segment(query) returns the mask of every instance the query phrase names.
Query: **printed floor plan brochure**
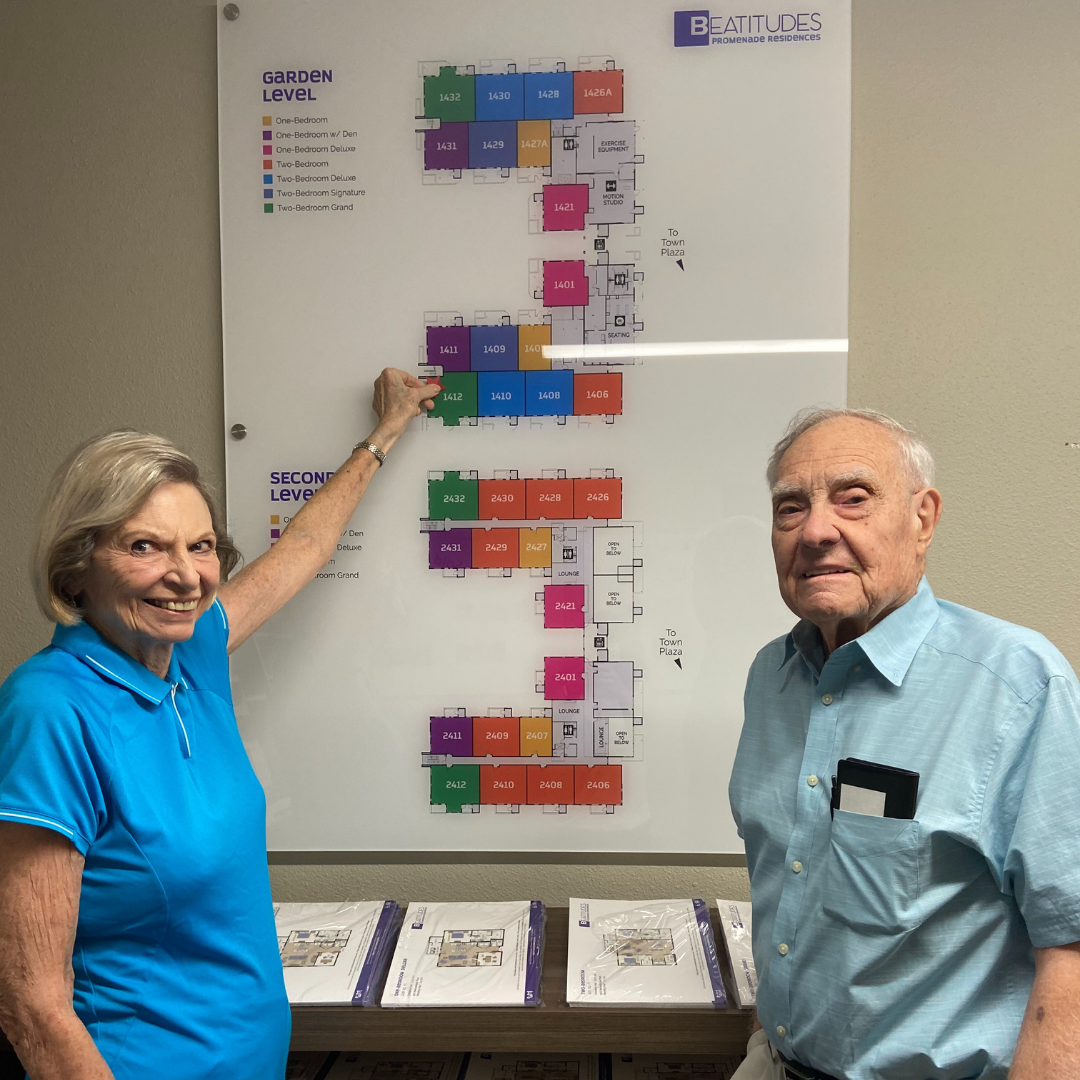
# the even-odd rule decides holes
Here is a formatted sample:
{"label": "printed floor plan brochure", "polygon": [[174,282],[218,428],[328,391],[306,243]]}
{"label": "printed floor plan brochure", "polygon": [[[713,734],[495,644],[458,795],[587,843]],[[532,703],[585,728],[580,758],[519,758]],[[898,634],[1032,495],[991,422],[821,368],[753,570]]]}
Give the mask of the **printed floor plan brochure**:
{"label": "printed floor plan brochure", "polygon": [[570,899],[566,999],[570,1006],[615,1007],[724,1007],[727,1003],[706,903],[701,899],[637,901]]}
{"label": "printed floor plan brochure", "polygon": [[381,1002],[383,1007],[448,1006],[534,1006],[540,1004],[539,984],[544,936],[544,905],[538,901],[511,903],[410,903],[391,962]]}

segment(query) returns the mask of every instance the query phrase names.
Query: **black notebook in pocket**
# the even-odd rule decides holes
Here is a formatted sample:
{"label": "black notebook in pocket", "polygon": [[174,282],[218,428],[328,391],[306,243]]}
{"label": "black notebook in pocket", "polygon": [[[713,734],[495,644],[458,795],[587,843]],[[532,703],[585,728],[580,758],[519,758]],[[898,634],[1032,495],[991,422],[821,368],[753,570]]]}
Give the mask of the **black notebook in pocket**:
{"label": "black notebook in pocket", "polygon": [[[843,788],[846,786],[870,798],[864,802],[875,803],[871,793],[883,794],[883,807],[880,811],[869,811],[879,816],[902,819],[914,819],[918,795],[919,773],[858,759],[848,758],[838,761],[836,774],[833,778],[831,807],[833,811],[844,808]],[[875,805],[882,805],[879,799]]]}

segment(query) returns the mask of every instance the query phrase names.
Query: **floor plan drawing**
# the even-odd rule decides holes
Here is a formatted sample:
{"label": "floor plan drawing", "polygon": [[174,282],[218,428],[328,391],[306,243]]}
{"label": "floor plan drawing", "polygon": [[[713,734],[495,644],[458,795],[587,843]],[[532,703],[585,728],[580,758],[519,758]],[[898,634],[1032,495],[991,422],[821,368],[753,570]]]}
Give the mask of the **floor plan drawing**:
{"label": "floor plan drawing", "polygon": [[580,1063],[573,1060],[523,1059],[496,1066],[492,1073],[492,1080],[579,1080],[580,1072]]}
{"label": "floor plan drawing", "polygon": [[480,930],[458,931],[447,930],[440,936],[433,936],[429,942],[429,952],[438,954],[437,967],[489,967],[502,965],[505,930]]}
{"label": "floor plan drawing", "polygon": [[634,362],[626,357],[591,362],[580,356],[553,360],[544,354],[545,346],[630,345],[644,328],[637,314],[642,206],[636,203],[637,169],[645,160],[637,149],[637,123],[624,117],[624,73],[611,57],[580,57],[575,71],[558,58],[530,59],[524,71],[514,62],[491,61],[455,66],[439,61],[419,64],[422,94],[418,99],[417,153],[423,157],[424,184],[456,184],[469,174],[475,184],[507,183],[515,172],[518,184],[531,188],[523,204],[529,234],[581,234],[581,258],[531,258],[528,262],[528,294],[541,310],[476,311],[469,322],[459,312],[427,311],[420,363],[422,375],[439,379],[445,388],[430,415],[450,426],[477,425],[482,417],[552,417],[565,424],[567,416],[602,417],[609,423],[622,412],[621,366]]}
{"label": "floor plan drawing", "polygon": [[634,553],[641,545],[641,524],[624,521],[622,480],[613,469],[596,469],[584,477],[554,468],[530,477],[508,469],[483,479],[477,471],[432,471],[428,477],[428,516],[421,521],[421,532],[428,536],[428,567],[447,577],[464,578],[472,571],[505,578],[526,574],[533,583],[533,614],[547,629],[580,630],[582,646],[572,655],[545,655],[534,673],[533,688],[544,702],[516,713],[512,707],[488,709],[482,716],[457,707],[430,718],[430,748],[421,761],[429,769],[432,812],[477,813],[486,805],[501,813],[518,813],[523,805],[540,807],[544,813],[566,813],[569,806],[587,807],[594,813],[613,813],[623,802],[623,766],[644,753],[639,704],[642,670],[613,650],[611,636],[643,614],[635,599],[644,560]]}
{"label": "floor plan drawing", "polygon": [[458,1068],[455,1062],[453,1068],[448,1068],[446,1060],[425,1060],[423,1056],[413,1059],[395,1059],[389,1056],[360,1052],[346,1052],[339,1056],[328,1078],[335,1080],[456,1080]]}
{"label": "floor plan drawing", "polygon": [[736,1056],[725,1060],[709,1061],[701,1060],[697,1061],[661,1060],[641,1065],[638,1071],[639,1080],[729,1080],[742,1060]]}
{"label": "floor plan drawing", "polygon": [[620,928],[611,934],[605,934],[603,940],[605,949],[614,957],[618,966],[627,967],[658,966],[676,966],[677,958],[672,931],[666,928]]}
{"label": "floor plan drawing", "polygon": [[280,954],[284,968],[301,967],[331,967],[335,965],[342,951],[347,947],[351,934],[350,929],[330,929],[293,931],[285,938],[279,937]]}

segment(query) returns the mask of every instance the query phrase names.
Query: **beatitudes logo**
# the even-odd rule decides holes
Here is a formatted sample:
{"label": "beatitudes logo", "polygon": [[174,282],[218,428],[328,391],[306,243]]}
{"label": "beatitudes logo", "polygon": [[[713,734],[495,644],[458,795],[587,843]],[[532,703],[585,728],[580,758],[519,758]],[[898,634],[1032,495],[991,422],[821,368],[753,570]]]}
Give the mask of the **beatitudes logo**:
{"label": "beatitudes logo", "polygon": [[676,47],[699,46],[708,45],[710,41],[710,15],[708,9],[699,11],[675,11],[674,16],[674,43]]}
{"label": "beatitudes logo", "polygon": [[674,46],[679,47],[707,46],[711,44],[750,44],[821,41],[822,16],[817,12],[781,13],[769,14],[713,15],[707,10],[674,11]]}

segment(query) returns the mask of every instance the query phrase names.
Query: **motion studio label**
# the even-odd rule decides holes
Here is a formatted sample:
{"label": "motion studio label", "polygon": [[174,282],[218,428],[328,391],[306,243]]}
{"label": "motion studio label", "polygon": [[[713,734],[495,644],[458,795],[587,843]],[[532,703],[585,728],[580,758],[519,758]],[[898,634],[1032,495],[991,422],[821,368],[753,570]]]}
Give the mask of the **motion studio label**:
{"label": "motion studio label", "polygon": [[711,14],[708,10],[674,11],[674,46],[685,47],[731,44],[753,44],[821,41],[822,18],[819,12],[789,12],[769,14]]}

